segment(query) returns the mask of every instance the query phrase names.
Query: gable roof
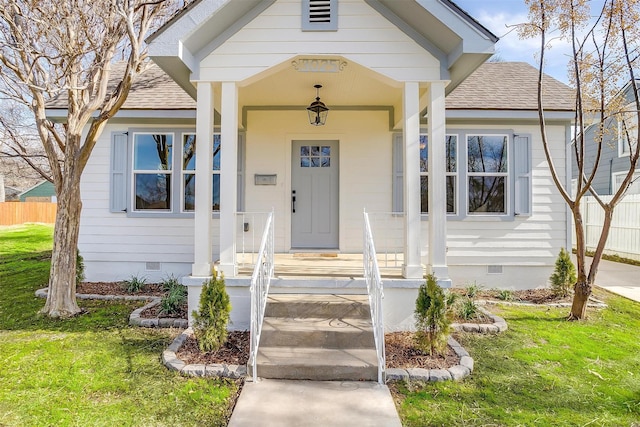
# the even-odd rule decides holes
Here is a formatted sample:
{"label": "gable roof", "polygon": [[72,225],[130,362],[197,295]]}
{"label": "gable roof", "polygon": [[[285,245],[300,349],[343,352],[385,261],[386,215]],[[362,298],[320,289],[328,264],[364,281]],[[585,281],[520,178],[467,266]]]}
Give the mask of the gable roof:
{"label": "gable roof", "polygon": [[[476,68],[493,54],[497,37],[450,0],[362,0],[433,56],[439,59],[441,66],[441,79],[452,81],[447,90],[451,90],[461,82]],[[180,12],[147,39],[150,57],[164,70],[188,93],[195,98],[195,88],[190,78],[198,79],[200,62],[278,0],[196,0]],[[318,51],[305,54],[321,54],[336,53]]]}
{"label": "gable roof", "polygon": [[[446,98],[446,110],[537,110],[537,92],[538,70],[526,62],[494,62],[483,64],[453,91]],[[543,105],[546,110],[557,111],[573,111],[575,107],[575,91],[565,84],[545,74],[543,81]]]}

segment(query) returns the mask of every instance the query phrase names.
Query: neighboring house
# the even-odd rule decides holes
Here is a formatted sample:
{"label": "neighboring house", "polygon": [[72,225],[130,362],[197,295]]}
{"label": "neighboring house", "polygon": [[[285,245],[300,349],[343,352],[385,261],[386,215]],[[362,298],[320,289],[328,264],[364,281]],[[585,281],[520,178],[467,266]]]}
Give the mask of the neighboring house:
{"label": "neighboring house", "polygon": [[19,200],[19,195],[22,191],[18,189],[10,186],[5,186],[4,188],[5,200],[6,202],[17,201]]}
{"label": "neighboring house", "polygon": [[32,201],[43,202],[56,202],[56,194],[54,185],[50,182],[45,180],[40,182],[32,187],[22,192],[18,195],[20,202],[28,202]]}
{"label": "neighboring house", "polygon": [[[638,124],[635,103],[632,91],[640,85],[640,80],[636,80],[636,85],[628,83],[619,94],[624,100],[621,105],[625,113],[625,119],[626,131],[623,127],[623,121],[615,118],[606,121],[605,130],[603,134],[600,160],[592,186],[599,195],[611,195],[616,193],[630,168],[630,149],[633,150],[637,143]],[[595,123],[585,130],[585,175],[589,175],[593,169],[597,155],[598,143],[599,123]],[[640,162],[636,167],[632,184],[625,194],[640,194]],[[578,176],[578,170],[573,149],[572,151],[573,167],[572,176],[574,189]]]}
{"label": "neighboring house", "polygon": [[[137,82],[121,111],[109,122],[82,176],[83,204],[79,246],[84,258],[87,280],[121,280],[135,274],[157,280],[170,274],[181,276],[189,288],[189,312],[196,309],[202,281],[210,276],[214,263],[224,273],[233,308],[233,328],[248,329],[250,272],[242,268],[248,252],[256,252],[266,215],[272,211],[275,219],[275,252],[282,255],[322,253],[362,256],[364,209],[378,220],[373,234],[380,251],[395,247],[400,264],[385,279],[384,321],[388,329],[410,328],[417,290],[426,272],[433,272],[444,287],[474,281],[487,287],[530,288],[545,286],[559,249],[568,245],[567,208],[555,189],[544,157],[536,108],[537,71],[525,63],[486,63],[498,38],[448,0],[331,0],[327,13],[316,14],[315,0],[261,0],[227,1],[202,0],[194,2],[148,39],[150,56],[156,65]],[[278,257],[272,292],[337,293],[363,292],[362,274],[313,271],[315,259],[300,256],[294,277],[278,274]],[[566,162],[571,133],[573,91],[561,82],[545,78],[547,132],[560,173],[571,174]],[[306,107],[316,98],[316,84],[322,85],[318,95],[330,110],[324,126],[311,126]],[[53,102],[47,111],[51,120],[65,120],[65,102]]]}

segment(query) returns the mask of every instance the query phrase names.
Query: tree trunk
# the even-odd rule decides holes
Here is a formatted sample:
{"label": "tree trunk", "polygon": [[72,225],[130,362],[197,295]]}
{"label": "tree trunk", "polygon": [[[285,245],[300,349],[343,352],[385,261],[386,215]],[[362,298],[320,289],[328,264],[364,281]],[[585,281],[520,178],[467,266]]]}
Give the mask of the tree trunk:
{"label": "tree trunk", "polygon": [[57,193],[57,213],[54,232],[54,243],[52,255],[47,299],[44,307],[41,312],[53,318],[63,318],[75,316],[81,312],[76,300],[76,273],[77,247],[79,231],[81,206],[80,187],[80,176],[72,171],[63,175],[61,184]]}
{"label": "tree trunk", "polygon": [[586,244],[584,230],[584,224],[579,202],[577,202],[571,207],[574,220],[576,240],[577,279],[574,289],[574,294],[571,311],[568,317],[569,320],[579,320],[584,318],[586,314],[587,301],[591,293],[592,287],[586,272],[586,258],[585,260]]}

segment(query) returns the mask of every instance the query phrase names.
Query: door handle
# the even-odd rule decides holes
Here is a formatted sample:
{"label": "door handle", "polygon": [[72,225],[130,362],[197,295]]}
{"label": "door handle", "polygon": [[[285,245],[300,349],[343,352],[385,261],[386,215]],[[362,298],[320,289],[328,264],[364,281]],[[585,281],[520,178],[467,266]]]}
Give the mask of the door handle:
{"label": "door handle", "polygon": [[295,213],[296,211],[295,205],[296,203],[296,192],[294,189],[292,192],[292,213]]}

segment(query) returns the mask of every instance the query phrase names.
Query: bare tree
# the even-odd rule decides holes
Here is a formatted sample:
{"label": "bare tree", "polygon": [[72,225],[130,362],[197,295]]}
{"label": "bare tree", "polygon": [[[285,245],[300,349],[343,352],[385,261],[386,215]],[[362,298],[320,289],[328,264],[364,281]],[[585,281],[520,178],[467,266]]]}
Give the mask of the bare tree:
{"label": "bare tree", "polygon": [[[577,280],[569,320],[583,319],[610,229],[614,210],[631,184],[640,153],[638,142],[640,131],[637,125],[640,114],[640,102],[635,72],[640,64],[640,0],[605,0],[594,2],[587,0],[524,0],[529,8],[529,23],[521,27],[521,37],[539,37],[541,48],[539,56],[538,99],[539,118],[544,150],[554,183],[571,210],[574,220],[577,251]],[[551,155],[546,130],[542,84],[544,79],[545,53],[549,48],[549,42],[557,36],[571,42],[572,54],[568,68],[571,81],[576,89],[575,110],[576,135],[573,148],[578,173],[577,188],[574,196],[563,184]],[[600,163],[606,135],[611,132],[610,127],[611,122],[620,124],[629,152],[629,168],[620,187],[607,202],[591,187]],[[585,261],[586,244],[583,219],[580,209],[583,198],[590,192],[604,211],[604,223],[592,261],[588,270]],[[587,141],[585,132],[589,126],[597,126],[595,140]],[[624,99],[620,90],[627,84],[631,84],[632,100]],[[596,143],[596,154],[594,159],[588,159],[585,146]],[[598,6],[591,8],[595,2]]]}
{"label": "bare tree", "polygon": [[[30,107],[39,139],[46,156],[57,195],[58,210],[55,227],[48,296],[43,312],[52,317],[68,317],[80,313],[75,296],[75,271],[81,207],[80,178],[93,149],[107,122],[124,103],[134,80],[145,69],[146,57],[144,39],[152,29],[168,18],[184,2],[165,0],[0,0],[0,61],[3,96]],[[45,108],[48,101],[57,97],[65,97],[68,106],[65,124],[56,124],[47,119]],[[123,71],[113,80],[113,61],[123,59]]]}

